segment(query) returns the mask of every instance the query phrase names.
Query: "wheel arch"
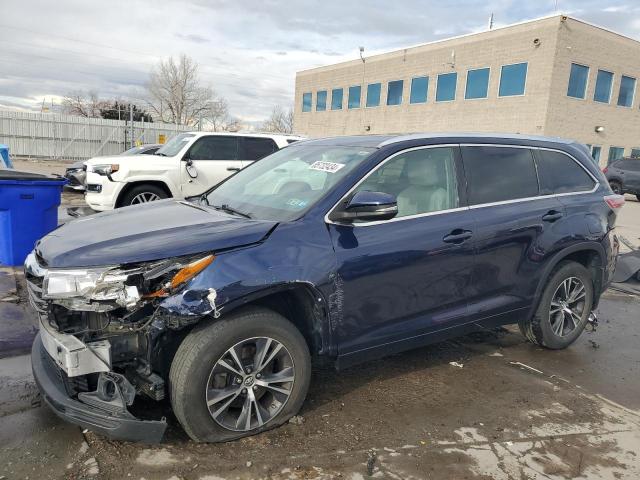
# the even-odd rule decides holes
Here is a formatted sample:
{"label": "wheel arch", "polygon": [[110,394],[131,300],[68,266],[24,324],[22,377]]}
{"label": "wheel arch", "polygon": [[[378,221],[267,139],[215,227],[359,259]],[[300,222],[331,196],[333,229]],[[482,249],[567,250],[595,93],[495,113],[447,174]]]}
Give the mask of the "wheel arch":
{"label": "wheel arch", "polygon": [[122,202],[125,196],[134,188],[141,185],[152,185],[162,189],[167,195],[169,199],[174,196],[171,190],[167,184],[163,181],[159,180],[137,180],[132,182],[128,182],[118,195],[115,205],[116,209],[122,206]]}
{"label": "wheel arch", "polygon": [[312,355],[325,356],[335,356],[336,351],[330,327],[329,312],[324,296],[313,284],[305,282],[291,282],[257,291],[224,305],[223,317],[239,308],[251,305],[258,306],[272,310],[283,316],[293,324],[301,333],[305,339]]}
{"label": "wheel arch", "polygon": [[582,242],[557,252],[547,263],[541,276],[541,279],[536,289],[534,305],[533,311],[535,311],[543,290],[553,271],[558,264],[563,261],[573,261],[582,265],[590,271],[594,285],[594,309],[598,304],[604,279],[604,271],[606,255],[604,248],[598,242]]}

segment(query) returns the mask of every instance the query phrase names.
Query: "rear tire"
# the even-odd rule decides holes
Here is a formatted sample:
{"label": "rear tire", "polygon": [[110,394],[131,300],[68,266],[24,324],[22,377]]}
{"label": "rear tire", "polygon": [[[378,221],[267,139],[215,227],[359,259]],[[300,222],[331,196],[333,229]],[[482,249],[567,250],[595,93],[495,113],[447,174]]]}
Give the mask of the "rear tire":
{"label": "rear tire", "polygon": [[609,182],[610,187],[614,194],[622,195],[623,194],[623,190],[622,185],[620,182],[614,180]]}
{"label": "rear tire", "polygon": [[132,188],[125,194],[120,203],[121,207],[146,203],[163,199],[168,198],[167,193],[160,187],[150,184],[141,184],[143,185],[138,185]]}
{"label": "rear tire", "polygon": [[531,318],[519,323],[520,330],[530,342],[551,349],[563,349],[572,344],[580,335],[583,331],[593,307],[594,293],[593,281],[590,272],[581,264],[569,261],[559,263],[552,272],[542,293],[539,304],[534,314]]}
{"label": "rear tire", "polygon": [[[311,372],[311,359],[305,339],[294,325],[279,314],[263,308],[250,307],[229,315],[223,320],[207,323],[193,329],[181,343],[172,362],[169,378],[170,398],[175,415],[191,439],[198,442],[223,442],[255,434],[281,425],[298,412],[304,401],[309,387]],[[243,365],[242,370],[238,366],[238,361]]]}

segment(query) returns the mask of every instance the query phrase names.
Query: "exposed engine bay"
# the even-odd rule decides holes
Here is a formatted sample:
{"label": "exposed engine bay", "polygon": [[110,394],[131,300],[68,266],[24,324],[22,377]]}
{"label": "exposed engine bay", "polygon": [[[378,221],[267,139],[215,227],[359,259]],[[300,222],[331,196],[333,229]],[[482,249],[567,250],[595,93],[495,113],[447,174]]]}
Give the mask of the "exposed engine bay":
{"label": "exposed engine bay", "polygon": [[220,316],[215,304],[216,290],[185,290],[185,284],[215,260],[214,254],[177,258],[139,264],[80,269],[47,269],[44,261],[33,251],[25,261],[25,271],[30,301],[40,316],[42,342],[51,359],[62,372],[69,395],[75,396],[82,402],[124,415],[128,414],[126,407],[132,405],[136,394],[143,394],[155,400],[162,400],[165,396],[165,381],[172,354],[183,335],[180,330],[199,321],[205,315]]}

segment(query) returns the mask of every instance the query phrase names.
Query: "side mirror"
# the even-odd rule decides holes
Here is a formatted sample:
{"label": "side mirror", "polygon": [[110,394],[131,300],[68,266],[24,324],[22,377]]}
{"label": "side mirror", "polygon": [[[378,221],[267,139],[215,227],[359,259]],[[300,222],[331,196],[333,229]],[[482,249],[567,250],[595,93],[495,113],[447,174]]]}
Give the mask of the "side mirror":
{"label": "side mirror", "polygon": [[190,160],[188,160],[185,166],[185,168],[189,176],[194,179],[198,177],[198,172],[196,168]]}
{"label": "side mirror", "polygon": [[384,220],[388,220],[394,218],[398,212],[396,196],[382,192],[361,191],[355,194],[343,209],[335,212],[330,216],[332,220],[352,221],[357,220],[371,221]]}

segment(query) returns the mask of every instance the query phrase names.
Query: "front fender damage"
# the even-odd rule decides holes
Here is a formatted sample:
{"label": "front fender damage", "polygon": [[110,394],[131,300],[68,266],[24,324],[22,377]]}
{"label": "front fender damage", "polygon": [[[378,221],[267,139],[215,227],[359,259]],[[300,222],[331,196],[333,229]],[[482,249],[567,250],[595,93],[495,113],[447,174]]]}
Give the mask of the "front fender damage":
{"label": "front fender damage", "polygon": [[158,307],[156,315],[157,319],[164,321],[167,327],[174,330],[178,330],[199,322],[205,316],[211,316],[216,319],[220,317],[222,309],[216,305],[217,293],[215,289],[211,288],[207,289],[187,289],[164,300]]}

